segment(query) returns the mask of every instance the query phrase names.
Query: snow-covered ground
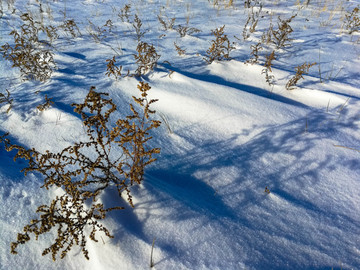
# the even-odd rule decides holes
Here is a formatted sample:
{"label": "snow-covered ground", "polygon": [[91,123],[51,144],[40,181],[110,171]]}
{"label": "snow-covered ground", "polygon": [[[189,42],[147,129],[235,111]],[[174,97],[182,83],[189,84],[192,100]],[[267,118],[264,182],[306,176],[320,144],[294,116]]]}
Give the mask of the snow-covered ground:
{"label": "snow-covered ground", "polygon": [[[132,95],[139,95],[135,85],[142,79],[151,85],[150,97],[160,100],[152,107],[157,110],[156,118],[164,124],[154,131],[150,146],[162,148],[157,161],[147,168],[144,183],[132,189],[135,209],[116,196],[108,195],[100,198],[104,202],[126,206],[125,210],[111,212],[103,223],[116,238],[102,237],[99,242],[87,241],[90,259],[86,260],[76,245],[63,260],[52,261],[50,256],[41,256],[42,250],[50,245],[56,231],[18,247],[19,255],[10,255],[10,245],[24,226],[37,216],[35,212],[39,205],[49,203],[59,191],[40,189],[44,179],[38,174],[23,175],[20,171],[27,164],[23,159],[13,163],[14,152],[8,152],[0,145],[0,270],[37,269],[149,269],[152,242],[155,238],[153,259],[156,269],[360,269],[360,30],[351,33],[343,26],[347,16],[358,4],[358,0],[275,1],[271,0],[248,1],[253,6],[254,18],[259,20],[254,31],[245,41],[242,34],[252,8],[244,8],[244,0],[222,1],[195,0],[112,0],[94,1],[9,0],[0,2],[0,45],[14,44],[9,32],[21,25],[20,15],[27,12],[46,25],[60,26],[64,20],[74,19],[81,34],[75,38],[59,29],[59,38],[52,43],[57,69],[47,82],[23,81],[18,70],[2,57],[0,63],[0,92],[5,94],[8,89],[14,102],[8,114],[6,102],[0,104],[0,135],[7,132],[14,143],[42,151],[57,152],[86,136],[80,119],[69,104],[82,102],[91,86],[102,92],[107,92],[118,107],[117,117],[127,115]],[[137,69],[133,58],[138,41],[133,25],[135,14],[142,20],[143,41],[153,45],[160,56],[156,69],[139,78],[127,77],[117,80],[105,76],[107,60],[115,56],[124,71]],[[250,45],[256,45],[272,23],[274,29],[278,28],[278,16],[284,20],[296,14],[291,23],[290,46],[277,50],[271,73],[275,78],[275,85],[268,85],[262,72],[271,46],[265,44],[257,64],[245,64],[251,57]],[[231,60],[208,63],[203,59],[214,38],[211,31],[225,25],[224,31],[234,48],[230,53]],[[295,74],[295,68],[305,62],[316,63],[293,90],[286,90],[285,85]],[[202,31],[181,37],[175,29],[180,25],[195,28]],[[41,112],[35,107],[43,102],[46,94],[55,103],[48,109]],[[158,17],[168,23],[175,17],[174,28],[165,30]],[[120,15],[126,3],[130,6],[128,20]],[[93,38],[95,26],[107,31],[98,35],[100,41]],[[186,51],[185,55],[179,56],[173,42]],[[113,27],[102,27],[110,19]]]}

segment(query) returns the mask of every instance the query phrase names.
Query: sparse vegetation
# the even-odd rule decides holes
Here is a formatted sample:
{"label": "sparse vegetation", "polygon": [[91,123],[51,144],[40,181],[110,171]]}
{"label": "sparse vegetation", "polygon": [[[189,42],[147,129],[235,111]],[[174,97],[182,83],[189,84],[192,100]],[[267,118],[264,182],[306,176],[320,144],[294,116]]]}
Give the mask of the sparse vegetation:
{"label": "sparse vegetation", "polygon": [[181,55],[185,55],[186,52],[183,48],[182,50],[174,41],[174,44],[175,48],[178,53],[178,55],[183,56]]}
{"label": "sparse vegetation", "polygon": [[300,65],[295,68],[296,74],[287,82],[286,87],[287,90],[293,90],[294,88],[297,84],[300,79],[304,79],[303,75],[308,74],[309,70],[312,66],[316,65],[318,63],[307,63],[305,62],[304,64]]}
{"label": "sparse vegetation", "polygon": [[13,100],[14,99],[10,97],[10,93],[6,88],[6,94],[4,94],[0,92],[0,104],[5,103],[9,104],[8,105],[8,107],[6,111],[8,113],[9,113],[12,107]]}
{"label": "sparse vegetation", "polygon": [[138,43],[140,43],[142,37],[145,35],[146,31],[144,31],[140,28],[142,28],[142,22],[140,18],[139,18],[137,14],[135,14],[135,16],[133,24],[132,23],[134,30],[135,28],[136,36]]}
{"label": "sparse vegetation", "polygon": [[67,19],[69,20],[65,20],[62,25],[59,26],[59,28],[63,30],[67,35],[70,35],[70,37],[74,38],[82,35],[74,19]]}
{"label": "sparse vegetation", "polygon": [[248,18],[244,26],[242,35],[244,40],[248,39],[250,36],[250,34],[255,32],[256,28],[257,25],[261,16],[262,8],[263,8],[263,4],[261,1],[257,0],[251,0],[253,1],[248,0],[250,1],[245,1],[244,5],[247,10],[248,8]]}
{"label": "sparse vegetation", "polygon": [[90,240],[97,241],[96,236],[97,232],[102,232],[109,237],[113,237],[108,230],[99,222],[106,218],[107,213],[114,210],[121,210],[124,206],[119,206],[107,208],[98,200],[107,189],[115,188],[120,196],[126,193],[128,203],[134,208],[131,193],[131,185],[140,184],[143,180],[145,167],[157,160],[152,156],[160,152],[160,148],[152,148],[147,145],[151,137],[149,131],[160,126],[160,122],[150,118],[155,113],[149,106],[158,100],[146,99],[151,86],[141,81],[137,86],[141,94],[141,98],[133,97],[136,104],[143,110],[139,112],[134,105],[130,104],[131,114],[124,118],[118,120],[113,128],[109,122],[111,115],[116,109],[116,105],[108,98],[106,93],[95,92],[95,86],[91,88],[83,103],[73,105],[75,112],[81,115],[89,140],[85,142],[79,142],[62,150],[58,153],[47,152],[41,153],[34,149],[25,149],[24,147],[12,144],[6,136],[0,136],[0,143],[4,143],[7,151],[17,151],[14,160],[21,158],[28,161],[27,167],[23,169],[23,173],[38,172],[44,176],[44,188],[63,187],[64,194],[53,199],[49,205],[42,205],[38,207],[39,218],[31,220],[30,224],[26,225],[23,233],[19,233],[16,241],[11,244],[11,252],[17,255],[17,247],[31,240],[30,235],[34,233],[36,241],[43,234],[54,230],[58,233],[55,241],[43,251],[42,256],[51,253],[54,262],[60,252],[60,258],[64,258],[74,245],[79,245],[84,256],[89,260],[89,255],[86,246],[88,231]]}
{"label": "sparse vegetation", "polygon": [[231,44],[228,38],[224,33],[224,31],[225,25],[212,31],[212,33],[216,39],[211,41],[211,45],[209,49],[206,51],[207,55],[206,56],[205,61],[209,64],[216,60],[219,61],[224,60],[228,60],[230,59],[230,55],[229,55],[232,50],[235,49]]}
{"label": "sparse vegetation", "polygon": [[123,7],[118,15],[120,19],[121,19],[123,23],[124,22],[130,23],[130,15],[131,5],[129,4],[125,4],[124,7]]}
{"label": "sparse vegetation", "polygon": [[291,28],[290,23],[296,16],[296,14],[287,19],[282,19],[279,15],[278,20],[278,29],[274,30],[273,27],[270,27],[271,31],[271,37],[272,35],[271,41],[276,47],[276,49],[281,49],[290,46],[292,41],[289,36],[293,31],[292,26]]}
{"label": "sparse vegetation", "polygon": [[117,66],[115,65],[116,61],[116,59],[114,55],[112,59],[107,59],[106,62],[108,62],[107,67],[107,72],[105,73],[108,77],[112,76],[117,80],[123,76],[129,76],[130,72],[129,69],[126,75],[123,75],[122,72],[122,66]]}
{"label": "sparse vegetation", "polygon": [[176,28],[176,31],[179,33],[180,37],[185,37],[187,35],[193,35],[193,34],[201,32],[202,31],[198,29],[193,27],[185,26],[178,25]]}
{"label": "sparse vegetation", "polygon": [[352,33],[360,31],[360,22],[359,11],[360,5],[356,7],[352,10],[352,11],[345,14],[344,24],[344,28],[347,30],[349,34],[354,34]]}
{"label": "sparse vegetation", "polygon": [[[317,81],[330,84],[330,80],[337,78],[343,69],[357,74],[348,67],[349,54],[359,56],[358,40],[354,42],[360,31],[359,7],[340,1],[344,8],[338,8],[334,2],[329,12],[328,1],[297,1],[291,12],[275,8],[279,1],[248,0],[243,1],[227,0],[207,0],[204,6],[213,6],[209,24],[199,23],[196,12],[191,14],[190,10],[192,2],[186,3],[186,15],[167,10],[173,5],[179,10],[185,6],[184,1],[167,1],[152,13],[143,12],[141,5],[134,2],[111,7],[99,18],[102,11],[96,10],[95,5],[105,1],[90,1],[94,6],[91,15],[82,19],[67,13],[69,10],[64,0],[64,16],[51,15],[50,4],[37,0],[26,6],[26,14],[14,7],[15,0],[6,1],[8,7],[0,0],[0,24],[11,31],[0,37],[3,71],[9,63],[16,69],[14,79],[3,76],[0,99],[3,120],[21,118],[29,112],[19,112],[22,102],[32,109],[42,112],[50,108],[55,102],[45,94],[43,102],[25,101],[23,89],[43,90],[51,96],[58,97],[51,90],[60,91],[64,87],[80,88],[84,84],[87,88],[99,79],[98,73],[113,79],[99,80],[102,85],[109,84],[114,89],[119,85],[140,81],[137,86],[141,97],[134,97],[129,112],[119,119],[118,107],[106,92],[97,92],[94,86],[90,88],[83,103],[73,103],[74,110],[82,120],[86,140],[80,141],[64,138],[57,138],[60,144],[69,142],[70,146],[52,151],[40,151],[34,148],[29,149],[13,143],[8,133],[0,137],[0,144],[4,145],[6,150],[15,152],[15,160],[24,159],[27,165],[22,172],[40,174],[44,181],[44,189],[60,188],[59,195],[37,208],[36,215],[23,229],[11,245],[11,253],[17,254],[19,247],[33,239],[40,240],[42,235],[54,232],[55,237],[41,255],[51,254],[53,260],[65,257],[75,246],[79,246],[86,259],[90,258],[87,245],[89,239],[96,242],[105,235],[112,239],[112,232],[102,223],[111,211],[124,209],[126,205],[135,206],[133,186],[143,183],[145,169],[156,160],[155,156],[160,153],[160,149],[152,146],[152,133],[162,122],[172,139],[187,142],[187,137],[180,136],[180,126],[188,120],[174,121],[173,114],[156,114],[161,121],[154,120],[152,106],[157,100],[148,98],[149,84],[144,82],[161,79],[161,83],[171,82],[176,88],[182,79],[195,70],[194,79],[206,81],[210,87],[215,84],[239,90],[254,91],[255,95],[264,96],[260,87],[267,88],[256,82],[258,77],[266,82],[271,89],[280,92],[269,96],[279,96],[286,104],[286,99],[296,95],[284,90],[294,90],[301,87],[301,81],[313,65],[318,65]],[[315,25],[309,23],[316,19],[322,29],[326,27],[337,34],[325,41],[312,39],[315,45],[306,43],[308,30]],[[346,52],[346,56],[328,61],[330,53],[320,42],[349,42],[354,50]],[[126,199],[128,204],[110,207],[103,200],[111,190]],[[30,122],[40,115],[44,118],[52,117],[50,122],[54,125],[55,109],[42,113],[32,113]],[[307,54],[311,46],[319,51],[319,63],[308,62],[311,57]],[[270,190],[267,185],[264,192],[268,199],[275,197],[278,189]],[[79,98],[64,92],[63,102]],[[258,73],[250,78],[255,81],[252,86],[245,69],[251,73],[254,69]],[[228,74],[221,79],[216,68],[224,68]],[[153,254],[155,238],[151,246],[150,267],[154,267]],[[123,92],[116,93],[114,99],[120,99],[129,93],[127,89]],[[226,64],[209,65],[215,61],[224,61],[236,59]],[[324,12],[331,13],[328,21],[326,16],[318,18]],[[238,62],[248,64],[237,70]],[[140,1],[143,5],[151,3],[155,5],[154,1]],[[163,91],[160,82],[156,87],[159,92]],[[58,116],[55,124],[64,124]],[[357,148],[334,145],[357,151]],[[336,16],[338,25],[330,23]],[[308,132],[308,117],[304,129]],[[57,108],[67,107],[59,102]],[[216,186],[219,196],[222,188]],[[190,16],[196,21],[189,24]],[[21,86],[13,91],[12,85]],[[213,25],[223,25],[213,30]],[[184,100],[186,92],[178,100]],[[344,110],[347,100],[339,111]],[[244,135],[252,131],[243,130]],[[85,42],[93,44],[88,48]],[[79,44],[79,50],[73,50]],[[99,60],[98,55],[105,56]],[[206,107],[211,103],[204,102]]]}
{"label": "sparse vegetation", "polygon": [[52,98],[48,98],[47,94],[46,96],[45,94],[45,102],[43,104],[39,104],[37,107],[38,110],[41,111],[47,110],[47,109],[51,107],[54,103],[52,100]]}
{"label": "sparse vegetation", "polygon": [[159,60],[160,56],[161,55],[158,55],[154,46],[145,42],[140,42],[137,47],[136,52],[137,50],[137,54],[134,54],[134,57],[138,66],[138,67],[135,72],[135,76],[140,76],[145,74],[148,72],[153,70],[157,65],[157,61]]}
{"label": "sparse vegetation", "polygon": [[20,16],[23,22],[19,30],[15,30],[11,31],[10,35],[13,36],[14,41],[14,45],[6,44],[1,46],[0,51],[5,59],[12,62],[12,66],[20,69],[23,80],[34,80],[45,81],[50,78],[56,66],[53,55],[53,53],[49,46],[51,38],[48,43],[40,40],[39,35],[40,31],[47,34],[47,36],[53,36],[52,28],[43,26],[32,18],[29,13],[25,13]]}

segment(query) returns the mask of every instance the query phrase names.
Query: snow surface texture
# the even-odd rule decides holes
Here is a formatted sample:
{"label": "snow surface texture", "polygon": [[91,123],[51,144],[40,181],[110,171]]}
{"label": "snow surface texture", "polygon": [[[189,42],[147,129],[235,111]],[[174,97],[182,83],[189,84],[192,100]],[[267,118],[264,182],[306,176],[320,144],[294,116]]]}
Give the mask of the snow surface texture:
{"label": "snow surface texture", "polygon": [[[13,42],[9,32],[20,23],[19,15],[28,11],[37,19],[56,26],[66,19],[74,19],[82,35],[75,38],[62,34],[53,44],[57,69],[51,79],[45,83],[21,81],[18,70],[11,68],[11,63],[1,58],[0,91],[9,90],[14,101],[11,111],[7,114],[8,104],[0,104],[0,135],[8,131],[12,140],[27,147],[56,152],[86,136],[80,120],[69,104],[82,101],[92,84],[100,91],[108,93],[118,107],[117,117],[126,116],[132,95],[137,95],[137,79],[128,77],[116,81],[105,76],[107,59],[117,56],[117,64],[134,71],[134,58],[137,42],[132,22],[135,14],[141,19],[145,33],[142,40],[154,45],[161,57],[157,69],[143,77],[151,86],[150,97],[160,99],[155,105],[158,119],[169,122],[153,133],[152,145],[162,149],[157,162],[147,169],[144,183],[133,190],[135,207],[111,213],[104,223],[116,238],[110,239],[104,237],[97,243],[88,241],[90,261],[86,260],[76,246],[64,259],[53,263],[50,256],[41,257],[41,253],[54,237],[50,234],[19,247],[19,255],[10,255],[10,244],[26,224],[35,217],[36,207],[50,201],[60,190],[41,190],[42,177],[32,173],[25,177],[19,172],[25,163],[12,161],[13,154],[0,147],[0,270],[35,269],[149,269],[152,241],[156,238],[153,253],[154,269],[360,269],[360,84],[359,31],[349,35],[343,26],[344,14],[357,6],[357,1],[313,0],[306,7],[302,1],[263,1],[263,10],[255,32],[245,41],[241,35],[250,10],[245,10],[243,1],[234,0],[229,8],[220,0],[218,6],[207,0],[176,0],[33,1],[1,1],[0,45]],[[250,48],[269,27],[269,21],[276,29],[278,16],[288,18],[297,14],[290,24],[293,29],[291,46],[281,49],[272,67],[276,82],[274,87],[268,86],[263,73],[264,55],[256,65],[244,64],[250,57]],[[225,32],[235,48],[231,53],[232,60],[207,64],[203,59],[213,37],[210,31],[225,24]],[[318,62],[293,91],[285,90],[285,84],[294,74],[294,68],[306,62]],[[157,18],[158,14],[166,21],[176,17],[175,24],[198,28],[201,32],[182,37],[173,29],[164,30]],[[90,36],[89,23],[102,27],[110,18],[115,26],[98,43]],[[47,110],[40,112],[35,107],[43,101],[46,93],[55,103]],[[125,4],[130,4],[130,22],[123,22],[118,15]],[[117,196],[107,195],[101,201],[124,206]],[[178,56],[173,42],[187,51],[184,56]],[[266,186],[271,194],[264,192]]]}

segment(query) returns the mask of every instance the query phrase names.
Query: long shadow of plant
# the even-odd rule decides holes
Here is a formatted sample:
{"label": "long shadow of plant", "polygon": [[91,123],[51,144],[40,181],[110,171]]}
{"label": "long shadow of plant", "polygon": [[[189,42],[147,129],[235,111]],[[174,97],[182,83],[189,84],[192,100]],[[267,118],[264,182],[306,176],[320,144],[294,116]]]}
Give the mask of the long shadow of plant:
{"label": "long shadow of plant", "polygon": [[[221,238],[224,243],[237,242],[245,246],[251,253],[239,247],[230,254],[228,264],[233,265],[242,260],[258,269],[285,269],[290,262],[292,269],[312,269],[320,266],[317,261],[329,258],[331,262],[343,261],[353,266],[360,263],[359,259],[351,248],[358,231],[356,218],[344,210],[343,205],[338,208],[328,205],[334,196],[326,183],[333,172],[338,176],[340,171],[360,173],[360,161],[335,148],[332,144],[340,138],[344,138],[348,141],[357,141],[352,134],[358,129],[357,120],[359,115],[348,116],[348,109],[342,110],[343,120],[338,122],[336,116],[320,111],[312,111],[305,117],[282,125],[270,127],[245,143],[239,143],[238,135],[222,140],[211,140],[203,141],[189,137],[179,131],[179,135],[195,146],[182,154],[170,153],[159,158],[156,168],[149,172],[145,184],[147,190],[157,198],[157,207],[168,209],[166,216],[158,217],[166,221],[180,222],[186,219],[198,219],[198,224],[191,233],[201,235],[205,227],[218,228],[216,233],[210,230],[207,238],[190,238],[192,242],[191,248],[179,247],[175,242],[170,249],[165,242],[157,242],[169,255],[160,262],[175,256],[187,261],[183,254],[192,254],[210,244],[216,238]],[[333,241],[342,237],[344,244],[340,246],[332,245]],[[189,257],[187,264],[197,264],[197,259]],[[151,206],[144,203],[140,207],[151,211]],[[266,186],[270,188],[271,194],[267,195],[264,191]],[[311,250],[302,247],[311,245]],[[349,236],[341,237],[344,232]],[[327,146],[330,151],[323,151]]]}

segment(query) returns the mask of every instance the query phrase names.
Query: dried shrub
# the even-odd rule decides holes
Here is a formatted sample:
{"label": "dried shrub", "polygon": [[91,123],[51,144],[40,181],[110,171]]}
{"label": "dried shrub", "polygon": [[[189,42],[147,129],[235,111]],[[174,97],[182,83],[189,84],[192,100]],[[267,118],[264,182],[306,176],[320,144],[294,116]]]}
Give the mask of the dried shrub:
{"label": "dried shrub", "polygon": [[343,26],[349,33],[350,34],[360,31],[360,27],[359,8],[360,6],[356,6],[352,11],[345,14],[344,22]]}
{"label": "dried shrub", "polygon": [[245,8],[249,9],[248,14],[248,18],[243,29],[243,33],[242,33],[244,41],[250,37],[250,33],[254,33],[260,17],[261,11],[262,13],[263,4],[262,2],[257,0],[252,0],[254,1],[245,1]]}
{"label": "dried shrub", "polygon": [[225,25],[221,27],[214,30],[212,30],[212,34],[214,35],[216,39],[211,41],[211,45],[209,49],[205,52],[207,53],[206,58],[203,59],[209,64],[216,60],[218,61],[225,60],[229,60],[230,58],[229,53],[230,55],[231,50],[235,49],[230,43],[229,39],[228,39],[227,35],[224,34],[224,31]]}
{"label": "dried shrub", "polygon": [[55,103],[52,100],[52,98],[48,98],[47,94],[46,96],[45,94],[45,101],[44,103],[37,106],[37,108],[39,111],[43,111],[48,109]]}
{"label": "dried shrub", "polygon": [[6,95],[0,92],[0,104],[3,103],[7,103],[9,106],[6,111],[6,113],[9,113],[12,108],[12,104],[13,100],[14,99],[10,98],[10,93],[6,88]]}
{"label": "dried shrub", "polygon": [[292,27],[290,26],[290,22],[297,16],[296,14],[287,19],[281,19],[279,15],[278,20],[278,29],[274,30],[272,26],[270,26],[272,36],[271,41],[276,47],[278,49],[284,48],[291,45],[290,43],[292,40],[289,36],[293,31]]}
{"label": "dried shrub", "polygon": [[275,60],[276,60],[275,51],[274,49],[270,54],[266,56],[266,60],[264,65],[266,69],[268,69],[271,73],[272,71],[271,67],[272,65],[272,61]]}
{"label": "dried shrub", "polygon": [[100,43],[102,41],[107,37],[106,33],[107,31],[104,26],[98,27],[100,26],[97,26],[89,20],[88,19],[89,24],[87,27],[87,31],[89,35],[93,38],[96,43]]}
{"label": "dried shrub", "polygon": [[121,22],[126,22],[130,23],[130,13],[131,5],[129,4],[125,4],[123,8],[121,9],[119,15],[118,13],[118,17],[123,21]]}
{"label": "dried shrub", "polygon": [[114,55],[112,59],[107,59],[106,62],[108,62],[107,67],[107,72],[105,73],[108,77],[112,76],[117,80],[122,77],[122,66],[115,66],[116,60]]}
{"label": "dried shrub", "polygon": [[225,7],[227,8],[232,6],[234,5],[233,1],[234,2],[233,0],[221,0],[223,1],[215,0],[208,0],[209,4],[210,3],[212,2],[213,6],[219,8],[219,7],[221,3],[219,2],[223,2],[224,6]]}
{"label": "dried shrub", "polygon": [[276,60],[275,51],[274,49],[269,55],[266,55],[266,60],[264,65],[264,69],[262,70],[262,74],[265,74],[265,79],[267,83],[270,87],[273,87],[275,83],[275,76],[272,74],[269,73],[272,72],[271,66],[272,68],[272,61],[275,60]]}
{"label": "dried shrub", "polygon": [[105,28],[107,28],[107,32],[112,33],[114,28],[115,28],[115,27],[111,19],[108,19],[103,26]]}
{"label": "dried shrub", "polygon": [[305,62],[304,64],[300,65],[295,68],[296,74],[287,82],[286,87],[287,90],[293,90],[300,79],[304,79],[303,75],[306,74],[308,74],[310,67],[311,67],[317,64],[316,62],[312,63],[309,63],[309,64]]}
{"label": "dried shrub", "polygon": [[259,55],[259,51],[263,49],[262,44],[263,43],[259,42],[255,45],[252,45],[249,47],[253,50],[252,51],[250,54],[253,58],[250,59],[245,62],[246,63],[248,63],[253,64],[258,63]]}
{"label": "dried shrub", "polygon": [[87,236],[94,241],[98,241],[95,234],[102,232],[109,237],[113,237],[105,226],[100,223],[110,211],[123,209],[123,206],[107,208],[97,199],[103,195],[105,190],[115,188],[121,197],[126,192],[128,204],[134,207],[130,191],[130,187],[143,181],[145,167],[157,160],[152,156],[160,152],[160,148],[152,148],[147,145],[151,138],[150,131],[160,125],[159,121],[151,120],[151,115],[155,113],[149,106],[158,100],[147,100],[147,94],[151,87],[146,83],[140,82],[138,88],[141,93],[141,98],[133,97],[134,101],[141,107],[141,111],[136,110],[134,105],[130,104],[131,114],[124,118],[117,121],[115,126],[111,126],[109,122],[111,115],[116,109],[115,104],[108,98],[106,93],[98,93],[92,86],[83,104],[73,104],[75,112],[81,115],[88,137],[88,141],[75,143],[74,145],[65,148],[57,154],[49,151],[41,153],[34,149],[28,150],[21,146],[12,144],[6,136],[0,136],[0,143],[4,143],[7,151],[17,150],[14,160],[21,158],[28,160],[28,166],[22,170],[26,174],[30,172],[38,172],[44,176],[44,186],[47,190],[52,187],[62,187],[64,194],[53,199],[49,205],[42,205],[38,207],[39,218],[31,220],[30,224],[26,225],[23,233],[19,233],[15,242],[11,243],[11,253],[16,254],[18,246],[31,240],[30,235],[34,233],[36,241],[40,235],[55,230],[58,236],[49,247],[44,249],[42,256],[51,253],[54,262],[60,252],[60,258],[64,258],[74,245],[79,245],[85,258],[90,259],[86,248]]}
{"label": "dried shrub", "polygon": [[176,18],[172,18],[170,19],[166,18],[166,22],[159,14],[157,17],[160,23],[165,31],[167,30],[171,30],[175,27],[174,26]]}
{"label": "dried shrub", "polygon": [[185,55],[186,54],[186,50],[180,48],[176,43],[175,41],[174,44],[175,48],[178,53],[179,56]]}
{"label": "dried shrub", "polygon": [[174,29],[179,33],[180,37],[185,37],[186,35],[190,35],[201,32],[202,31],[198,29],[193,27],[183,26],[179,25]]}
{"label": "dried shrub", "polygon": [[58,27],[61,29],[63,29],[64,32],[74,38],[82,35],[75,21],[76,20],[70,19],[66,20],[65,20],[63,24]]}
{"label": "dried shrub", "polygon": [[140,76],[145,74],[150,71],[151,71],[157,66],[157,62],[160,57],[160,55],[158,55],[154,46],[145,42],[139,42],[139,43],[136,50],[138,54],[134,54],[135,61],[138,66],[138,67],[135,72],[135,76]]}
{"label": "dried shrub", "polygon": [[136,33],[136,37],[138,42],[139,43],[142,37],[145,35],[146,31],[142,31],[141,26],[142,28],[142,22],[140,18],[135,14],[135,16],[133,24],[132,24],[134,28]]}
{"label": "dried shrub", "polygon": [[28,80],[34,80],[45,81],[50,78],[56,66],[53,56],[53,52],[48,48],[51,41],[49,42],[40,41],[39,36],[40,32],[44,32],[47,36],[51,36],[52,28],[48,27],[44,28],[41,24],[33,20],[31,16],[27,13],[25,13],[20,16],[24,23],[21,27],[19,31],[14,30],[9,33],[13,36],[14,41],[14,45],[12,46],[7,43],[1,47],[0,51],[5,59],[10,61],[13,63],[13,67],[19,68],[23,79]]}
{"label": "dried shrub", "polygon": [[262,71],[262,74],[265,74],[265,80],[267,84],[271,87],[273,87],[275,83],[275,76],[272,74],[269,73],[271,72],[268,68],[264,68]]}

